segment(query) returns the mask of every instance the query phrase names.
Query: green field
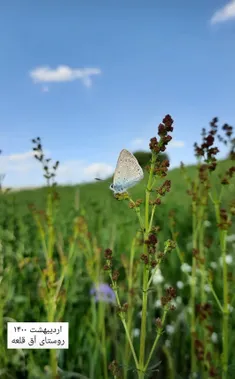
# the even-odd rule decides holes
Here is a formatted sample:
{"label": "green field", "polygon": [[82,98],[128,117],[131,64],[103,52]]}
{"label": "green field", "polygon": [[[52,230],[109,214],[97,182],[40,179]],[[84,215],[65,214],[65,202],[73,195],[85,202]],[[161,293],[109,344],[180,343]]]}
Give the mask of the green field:
{"label": "green field", "polygon": [[[168,286],[176,288],[176,296],[172,302],[176,309],[167,311],[165,322],[159,333],[159,339],[144,376],[137,370],[121,318],[125,318],[134,349],[139,358],[142,300],[143,302],[142,278],[145,267],[141,256],[145,248],[141,242],[141,230],[135,210],[128,207],[129,201],[117,201],[108,187],[111,180],[76,186],[56,186],[58,199],[53,201],[53,189],[49,187],[11,192],[0,195],[0,293],[1,297],[0,316],[0,378],[85,378],[94,379],[121,378],[189,378],[194,364],[194,378],[203,379],[213,377],[226,379],[235,377],[235,359],[234,352],[235,338],[234,295],[235,225],[233,220],[226,233],[218,228],[215,213],[216,206],[207,195],[208,205],[200,206],[200,195],[192,209],[192,199],[187,192],[188,186],[181,169],[169,170],[166,179],[171,181],[171,190],[162,199],[161,205],[157,206],[152,225],[159,228],[157,232],[157,254],[164,251],[164,241],[175,240],[175,247],[162,259],[161,264],[148,291],[148,304],[145,331],[145,358],[147,358],[157,334],[155,320],[163,317],[163,307],[160,300]],[[6,350],[6,322],[13,321],[69,321],[70,336],[68,350]],[[108,248],[113,251],[113,267],[120,272],[117,283],[121,304],[128,303],[127,311],[120,314],[113,303],[95,302],[90,292],[92,286],[102,283],[111,284],[108,272],[103,269],[105,262],[104,250]],[[220,178],[233,163],[230,159],[219,161],[216,171],[210,177],[212,195],[221,191]],[[225,209],[233,214],[231,203],[234,199],[235,181],[233,177],[229,185],[225,186],[217,209]],[[144,180],[129,191],[133,200],[144,199],[148,175],[146,171]],[[198,171],[196,166],[185,167],[189,178],[196,180]],[[175,210],[175,225],[172,230],[169,215],[170,210]],[[201,260],[192,254],[194,248],[198,250]],[[140,207],[140,215],[144,213],[144,202]],[[182,266],[188,268],[188,272],[182,272]],[[157,185],[164,182],[164,178],[158,180]],[[37,210],[32,212],[32,203]],[[220,260],[227,255],[226,262]],[[224,252],[222,246],[227,241]]]}

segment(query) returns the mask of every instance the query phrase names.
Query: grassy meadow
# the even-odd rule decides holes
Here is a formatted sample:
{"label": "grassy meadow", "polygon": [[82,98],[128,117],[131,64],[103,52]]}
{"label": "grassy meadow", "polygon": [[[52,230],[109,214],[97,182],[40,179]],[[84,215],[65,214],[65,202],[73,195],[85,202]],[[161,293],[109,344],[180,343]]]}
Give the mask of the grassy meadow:
{"label": "grassy meadow", "polygon": [[[159,148],[167,145],[166,137],[171,131],[171,123],[165,119],[164,128],[156,130],[158,141],[152,141],[152,157],[143,180],[126,194],[115,198],[109,187],[111,180],[75,186],[52,185],[53,177],[48,174],[46,187],[30,190],[1,192],[0,203],[0,378],[25,378],[29,379],[58,378],[104,379],[112,378],[143,379],[235,378],[235,310],[235,272],[234,268],[235,254],[235,180],[233,176],[234,156],[218,162],[215,169],[216,151],[209,150],[217,146],[216,131],[216,120],[210,124],[208,135],[204,134],[204,146],[198,151],[198,166],[188,166],[167,171],[158,161]],[[69,321],[69,350],[8,350],[6,346],[6,326],[8,321]],[[228,129],[224,128],[229,154],[235,148]]]}

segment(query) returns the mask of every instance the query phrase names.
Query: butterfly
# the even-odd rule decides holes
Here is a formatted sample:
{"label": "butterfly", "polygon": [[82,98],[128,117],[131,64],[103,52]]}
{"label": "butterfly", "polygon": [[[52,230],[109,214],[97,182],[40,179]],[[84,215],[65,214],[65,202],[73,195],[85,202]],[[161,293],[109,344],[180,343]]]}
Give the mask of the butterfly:
{"label": "butterfly", "polygon": [[141,180],[142,180],[144,176],[143,171],[137,160],[134,155],[124,148],[120,153],[117,163],[116,168],[114,173],[113,182],[110,186],[110,189],[116,194],[120,194],[126,192],[130,188],[137,184]]}

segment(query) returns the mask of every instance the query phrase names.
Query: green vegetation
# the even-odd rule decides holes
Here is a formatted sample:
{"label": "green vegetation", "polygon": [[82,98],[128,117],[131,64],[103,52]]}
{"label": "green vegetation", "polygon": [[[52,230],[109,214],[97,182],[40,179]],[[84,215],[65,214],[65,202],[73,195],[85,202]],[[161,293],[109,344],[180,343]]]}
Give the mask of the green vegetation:
{"label": "green vegetation", "polygon": [[[222,128],[228,138],[229,159],[218,162],[214,171],[216,151],[210,151],[214,141],[204,135],[204,158],[198,165],[170,170],[164,178],[165,162],[157,158],[166,134],[159,132],[160,139],[156,145],[153,140],[150,156],[152,164],[145,172],[145,179],[131,190],[128,196],[122,196],[115,199],[109,188],[110,180],[77,186],[53,186],[54,177],[43,159],[43,166],[47,181],[47,187],[31,190],[25,190],[0,194],[0,378],[26,378],[30,379],[57,378],[82,378],[97,379],[120,378],[128,379],[161,378],[179,379],[216,377],[225,379],[234,378],[235,357],[233,353],[235,340],[234,292],[235,230],[235,181],[233,175],[234,143],[226,128]],[[70,333],[69,350],[6,350],[6,322],[15,321],[68,321]],[[102,283],[111,284],[116,295],[117,305],[103,301],[96,302],[89,290]],[[213,120],[211,128],[217,129],[217,121]],[[201,147],[196,147],[197,157]]]}

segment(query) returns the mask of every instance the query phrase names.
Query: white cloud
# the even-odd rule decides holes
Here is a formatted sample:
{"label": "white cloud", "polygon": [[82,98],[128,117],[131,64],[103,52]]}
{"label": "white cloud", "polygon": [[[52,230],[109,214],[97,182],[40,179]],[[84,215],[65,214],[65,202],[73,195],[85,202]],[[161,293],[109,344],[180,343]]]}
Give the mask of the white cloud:
{"label": "white cloud", "polygon": [[213,15],[210,21],[211,21],[211,24],[215,24],[220,22],[224,22],[235,18],[235,0],[233,0],[231,1],[223,7],[216,11]]}
{"label": "white cloud", "polygon": [[13,154],[6,156],[3,155],[2,158],[3,159],[10,162],[15,161],[13,162],[21,161],[29,160],[27,159],[30,158],[34,156],[34,152],[32,151],[27,151],[27,152],[15,154]]}
{"label": "white cloud", "polygon": [[37,166],[35,161],[34,163],[35,158],[33,156],[33,151],[27,151],[27,152],[8,155],[0,155],[0,174],[6,174],[3,182],[3,186],[12,186],[13,182],[16,187],[20,186],[24,177],[30,177],[30,173],[35,172],[37,173]]}
{"label": "white cloud", "polygon": [[136,139],[131,142],[133,146],[138,146],[144,144],[142,143],[147,141],[142,140],[144,139],[138,138]]}
{"label": "white cloud", "polygon": [[169,143],[169,148],[180,148],[185,146],[185,142],[180,140],[171,140]]}
{"label": "white cloud", "polygon": [[53,69],[48,66],[35,67],[29,74],[34,83],[41,83],[70,82],[76,80],[81,80],[86,87],[91,87],[92,83],[91,77],[95,75],[100,75],[102,71],[98,68],[72,68],[65,65],[61,65],[54,69]]}
{"label": "white cloud", "polygon": [[110,165],[103,163],[94,163],[84,168],[84,171],[85,175],[91,179],[95,179],[93,178],[95,177],[103,178],[111,176],[114,172],[114,168]]}
{"label": "white cloud", "polygon": [[[46,183],[44,178],[41,164],[34,157],[34,151],[26,151],[26,152],[0,156],[0,174],[6,174],[3,183],[4,187],[30,187],[43,185]],[[93,181],[97,177],[104,179],[112,175],[115,169],[111,165],[101,162],[97,162],[89,164],[82,160],[69,160],[60,164],[57,171],[56,180],[59,184],[74,183],[79,183]],[[45,151],[46,156],[50,155],[48,151]]]}
{"label": "white cloud", "polygon": [[60,165],[58,169],[58,182],[70,182],[76,183],[89,181],[93,181],[96,177],[104,179],[112,175],[115,169],[110,165],[105,163],[93,163],[87,166],[86,162],[78,160],[74,160],[72,161],[68,161]]}
{"label": "white cloud", "polygon": [[[26,152],[7,155],[1,155],[0,158],[0,173],[6,173],[7,177],[15,176],[20,175],[23,179],[23,176],[29,174],[33,169],[36,173],[38,167],[40,166],[38,162],[36,160],[34,156],[36,153],[32,151],[26,151]],[[48,151],[45,151],[46,154],[48,154]]]}
{"label": "white cloud", "polygon": [[142,138],[137,138],[131,141],[131,146],[133,149],[148,150],[149,141]]}

